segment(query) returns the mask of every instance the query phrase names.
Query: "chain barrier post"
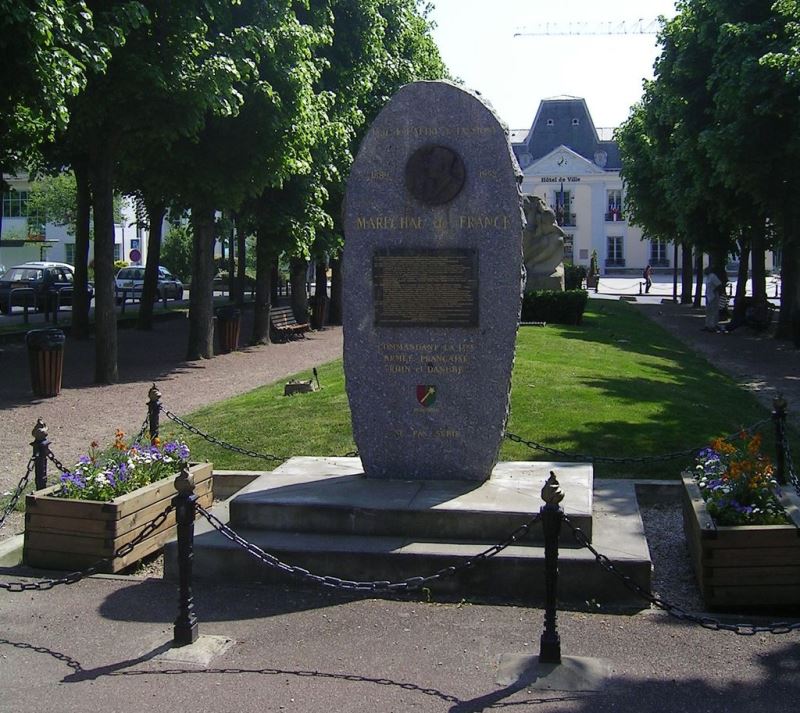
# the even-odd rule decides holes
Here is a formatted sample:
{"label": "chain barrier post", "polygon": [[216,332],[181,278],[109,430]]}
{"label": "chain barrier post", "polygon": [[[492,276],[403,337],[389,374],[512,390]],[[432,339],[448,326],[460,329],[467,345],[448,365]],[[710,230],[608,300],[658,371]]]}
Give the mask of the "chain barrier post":
{"label": "chain barrier post", "polygon": [[558,544],[563,513],[559,503],[565,498],[554,472],[550,470],[550,476],[540,493],[545,504],[541,509],[545,547],[545,605],[544,628],[540,641],[539,663],[561,664],[560,636],[557,631],[556,619],[557,615]]}
{"label": "chain barrier post", "polygon": [[47,437],[48,435],[48,429],[44,421],[39,417],[32,431],[32,435],[34,439],[31,443],[33,450],[33,454],[35,478],[35,487],[37,491],[47,487],[47,464],[50,442]]}
{"label": "chain barrier post", "polygon": [[776,460],[775,475],[777,482],[781,485],[786,485],[785,434],[787,403],[781,393],[773,399],[773,406],[772,417],[775,427]]}
{"label": "chain barrier post", "polygon": [[159,435],[159,415],[161,407],[160,403],[161,393],[154,382],[148,393],[148,418],[151,444],[153,444]]}
{"label": "chain barrier post", "polygon": [[197,497],[194,493],[194,478],[185,465],[180,474],[176,477],[174,486],[178,493],[173,499],[172,503],[176,510],[179,581],[179,610],[174,625],[173,647],[182,647],[196,642],[199,635],[197,618],[195,614],[191,582],[192,574],[194,525]]}

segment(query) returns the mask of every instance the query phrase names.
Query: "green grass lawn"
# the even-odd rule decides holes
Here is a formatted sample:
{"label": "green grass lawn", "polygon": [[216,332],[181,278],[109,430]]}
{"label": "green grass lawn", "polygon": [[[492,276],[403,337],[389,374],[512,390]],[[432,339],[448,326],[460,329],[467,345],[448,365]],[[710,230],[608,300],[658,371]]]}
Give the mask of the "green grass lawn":
{"label": "green grass lawn", "polygon": [[[702,446],[712,437],[729,434],[769,416],[754,398],[625,302],[590,300],[582,326],[521,327],[519,334],[512,382],[511,415],[507,430],[527,440],[567,452],[621,458],[656,456]],[[340,456],[354,449],[341,360],[319,367],[321,391],[284,398],[282,381],[185,416],[187,421],[215,437],[254,451],[288,457],[293,455]],[[275,464],[221,449],[163,420],[163,435],[182,433],[197,459],[209,459],[220,469],[269,470]],[[596,464],[596,476],[676,478],[687,458],[655,463]],[[555,460],[559,458],[504,439],[500,460]],[[766,451],[772,454],[772,425],[764,425]],[[311,379],[311,373],[300,373],[293,378]]]}

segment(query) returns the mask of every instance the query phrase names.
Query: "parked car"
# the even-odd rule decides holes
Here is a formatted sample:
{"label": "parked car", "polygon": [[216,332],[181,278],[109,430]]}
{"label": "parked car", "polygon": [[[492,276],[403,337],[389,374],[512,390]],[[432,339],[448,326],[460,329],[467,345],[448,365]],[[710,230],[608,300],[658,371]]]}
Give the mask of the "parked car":
{"label": "parked car", "polygon": [[[118,302],[122,301],[123,297],[127,299],[140,299],[144,281],[145,268],[140,266],[122,268],[117,274],[115,284]],[[164,267],[159,266],[156,296],[157,300],[173,298],[177,300],[183,299],[184,286],[180,280]]]}
{"label": "parked car", "polygon": [[[70,305],[72,298],[72,288],[74,284],[74,270],[71,265],[64,263],[42,261],[25,263],[10,268],[0,276],[0,312],[8,314],[13,306],[23,306],[27,304],[37,310],[44,310],[49,298],[54,305],[57,295],[60,305]],[[90,300],[93,295],[93,287],[90,283],[88,287]],[[16,291],[22,288],[31,288],[33,293]]]}

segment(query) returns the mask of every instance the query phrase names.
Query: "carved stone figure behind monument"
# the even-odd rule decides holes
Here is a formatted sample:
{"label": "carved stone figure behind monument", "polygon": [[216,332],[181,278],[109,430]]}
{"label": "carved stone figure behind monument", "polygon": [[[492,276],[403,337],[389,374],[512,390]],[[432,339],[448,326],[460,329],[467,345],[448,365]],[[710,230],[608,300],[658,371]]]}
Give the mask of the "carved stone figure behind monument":
{"label": "carved stone figure behind monument", "polygon": [[545,203],[539,196],[525,194],[523,198],[523,207],[526,223],[523,233],[523,259],[527,274],[525,292],[537,290],[564,291],[564,243],[565,233],[557,224],[555,213]]}
{"label": "carved stone figure behind monument", "polygon": [[367,478],[486,481],[496,463],[509,408],[510,383],[521,301],[522,214],[517,170],[505,128],[482,99],[448,82],[418,82],[404,86],[376,118],[362,144],[348,180],[345,208],[345,244],[343,258],[343,304],[344,364],[355,439]]}

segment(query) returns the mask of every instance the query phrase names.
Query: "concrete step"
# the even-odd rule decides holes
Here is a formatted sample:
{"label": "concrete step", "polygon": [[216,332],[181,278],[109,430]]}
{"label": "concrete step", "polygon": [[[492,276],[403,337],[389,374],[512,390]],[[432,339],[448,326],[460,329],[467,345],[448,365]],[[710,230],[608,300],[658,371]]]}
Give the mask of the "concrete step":
{"label": "concrete step", "polygon": [[[517,526],[531,518],[528,510],[497,538],[463,538],[421,537],[415,531],[395,535],[316,531],[295,520],[298,530],[267,529],[259,515],[246,514],[259,487],[255,484],[214,508],[214,514],[249,542],[291,566],[305,569],[317,575],[357,581],[401,581],[411,577],[427,577],[446,567],[457,567],[508,536]],[[544,602],[544,550],[535,540],[513,545],[453,577],[442,577],[427,585],[432,597],[480,599],[540,605]],[[593,546],[610,560],[615,569],[646,589],[650,586],[651,564],[632,481],[599,481],[591,492]],[[564,523],[561,531],[558,586],[560,603],[577,607],[593,601],[606,607],[643,608],[649,604],[625,587],[620,580],[603,569],[589,550],[579,547],[570,525]],[[193,576],[237,582],[284,582],[301,581],[280,570],[268,567],[200,519],[196,527]],[[175,541],[166,546],[165,578],[177,579]],[[295,494],[296,481],[291,480],[299,473],[283,473],[288,493]],[[283,526],[287,523],[273,502],[266,505]],[[346,478],[354,474],[338,472],[329,477]],[[261,526],[252,528],[245,518],[251,518]],[[566,513],[573,526],[580,519]],[[246,504],[234,521],[233,511]],[[561,464],[545,464],[558,472]],[[343,494],[353,482],[344,480]],[[396,502],[383,513],[395,512]],[[351,467],[340,462],[334,469]],[[307,485],[300,485],[296,492],[304,492]],[[273,475],[271,488],[279,487]],[[314,527],[320,527],[313,512]],[[326,508],[324,499],[317,507]]]}
{"label": "concrete step", "polygon": [[[364,475],[358,458],[307,458],[297,457],[256,480],[235,496],[230,503],[231,527],[263,530],[351,535],[412,537],[421,540],[499,542],[540,511],[542,504],[541,489],[550,472],[546,463],[510,462],[498,464],[489,480],[483,482],[369,479]],[[565,493],[563,508],[572,521],[591,539],[592,535],[592,510],[591,467],[584,464],[548,464],[557,467],[557,476]],[[543,542],[541,527],[534,527],[528,532],[524,541]]]}

